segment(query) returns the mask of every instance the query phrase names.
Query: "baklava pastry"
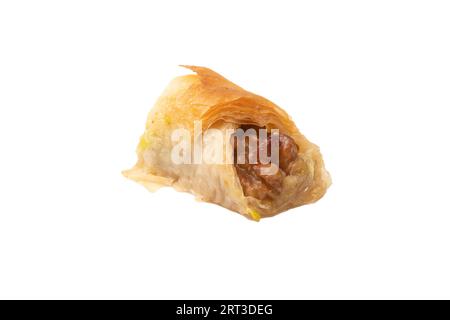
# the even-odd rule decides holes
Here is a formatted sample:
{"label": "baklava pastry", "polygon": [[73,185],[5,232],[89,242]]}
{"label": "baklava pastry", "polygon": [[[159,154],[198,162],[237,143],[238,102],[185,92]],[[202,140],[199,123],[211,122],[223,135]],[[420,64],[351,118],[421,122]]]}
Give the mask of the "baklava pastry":
{"label": "baklava pastry", "polygon": [[138,161],[133,168],[124,172],[125,176],[143,185],[152,191],[164,186],[171,186],[178,190],[194,194],[199,200],[214,203],[239,213],[252,220],[273,216],[289,209],[317,201],[324,195],[331,182],[329,174],[326,170],[318,147],[310,142],[303,136],[287,113],[269,100],[245,90],[208,68],[192,66],[184,66],[196,73],[175,78],[164,91],[149,114],[145,131],[141,138],[137,148]]}

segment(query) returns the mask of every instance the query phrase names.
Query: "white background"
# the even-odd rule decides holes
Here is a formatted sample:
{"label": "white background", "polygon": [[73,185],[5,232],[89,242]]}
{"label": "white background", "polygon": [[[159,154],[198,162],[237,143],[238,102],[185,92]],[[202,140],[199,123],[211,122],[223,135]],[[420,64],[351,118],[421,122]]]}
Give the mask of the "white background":
{"label": "white background", "polygon": [[[0,11],[0,298],[337,298],[450,298],[449,114],[450,102],[450,5],[448,1],[227,1],[1,1]],[[134,151],[151,106],[171,78],[187,72],[176,65],[191,64],[211,67],[240,85],[272,100],[290,112],[302,132],[320,147],[334,183],[322,201],[255,223],[220,207],[195,201],[192,196],[165,189],[153,194],[121,176],[121,170],[132,167],[136,159]]]}

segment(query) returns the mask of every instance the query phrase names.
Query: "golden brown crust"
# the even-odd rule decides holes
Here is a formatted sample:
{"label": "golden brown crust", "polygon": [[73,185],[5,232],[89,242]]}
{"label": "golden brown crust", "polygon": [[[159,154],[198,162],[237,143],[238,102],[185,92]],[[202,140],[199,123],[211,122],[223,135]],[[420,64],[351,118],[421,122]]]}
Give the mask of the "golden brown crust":
{"label": "golden brown crust", "polygon": [[[330,178],[325,169],[318,147],[308,141],[299,131],[287,113],[269,100],[245,90],[208,68],[193,66],[183,66],[197,73],[176,78],[168,86],[155,105],[149,115],[145,132],[138,146],[138,161],[135,167],[123,173],[128,177],[143,184],[151,190],[158,185],[172,185],[178,190],[191,192],[204,201],[216,203],[251,218],[272,216],[288,209],[316,201],[322,197],[330,183]],[[193,133],[193,124],[195,120],[201,120],[204,128],[215,128],[221,130],[238,127],[245,124],[255,125],[260,127],[275,128],[293,138],[299,149],[298,157],[290,170],[291,174],[284,179],[280,196],[272,202],[264,202],[252,197],[245,197],[233,165],[174,165],[170,160],[170,152],[172,145],[170,137],[172,130],[182,127]]]}

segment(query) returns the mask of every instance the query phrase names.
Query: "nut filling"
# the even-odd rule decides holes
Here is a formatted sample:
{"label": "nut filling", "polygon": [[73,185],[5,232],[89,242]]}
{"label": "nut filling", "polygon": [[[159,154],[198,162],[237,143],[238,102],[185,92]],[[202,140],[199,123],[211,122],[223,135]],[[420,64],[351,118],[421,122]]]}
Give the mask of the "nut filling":
{"label": "nut filling", "polygon": [[[262,200],[269,200],[273,199],[280,194],[284,177],[289,174],[291,164],[297,159],[298,153],[298,147],[292,138],[284,134],[279,133],[279,169],[275,175],[266,175],[262,174],[262,169],[269,167],[271,164],[264,164],[260,163],[259,154],[259,149],[262,147],[259,142],[259,128],[251,127],[241,127],[244,131],[250,128],[255,129],[256,135],[250,135],[245,141],[245,164],[239,164],[237,160],[237,143],[234,144],[234,164],[245,196],[253,197]],[[251,155],[249,146],[252,140],[256,140],[257,150],[253,151],[258,153],[255,155]],[[267,155],[270,156],[272,142],[269,135],[266,141]],[[257,163],[251,164],[249,159],[257,159]]]}

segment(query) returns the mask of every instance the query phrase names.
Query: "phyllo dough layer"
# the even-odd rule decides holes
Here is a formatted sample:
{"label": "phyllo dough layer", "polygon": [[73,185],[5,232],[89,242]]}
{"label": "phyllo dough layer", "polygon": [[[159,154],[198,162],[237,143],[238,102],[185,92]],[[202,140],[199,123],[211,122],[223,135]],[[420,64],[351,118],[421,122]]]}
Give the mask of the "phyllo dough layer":
{"label": "phyllo dough layer", "polygon": [[[217,73],[205,67],[185,66],[196,73],[175,78],[167,87],[149,114],[145,131],[141,138],[137,149],[138,161],[132,169],[124,171],[124,175],[153,191],[163,186],[171,186],[180,191],[192,193],[200,200],[217,204],[234,211],[254,220],[275,215],[289,209],[314,202],[323,196],[331,182],[329,174],[326,170],[318,147],[310,142],[303,136],[287,113],[269,100],[245,90],[229,81]],[[212,129],[228,137],[229,132],[239,129],[253,129],[257,133],[252,138],[259,141],[259,129],[265,129],[270,132],[278,129],[279,160],[277,173],[273,175],[265,175],[262,170],[268,165],[259,162],[251,164],[236,164],[235,146],[232,139],[224,139],[223,145],[225,163],[174,163],[172,156],[174,146],[173,131],[182,128],[189,133],[194,145],[197,138],[202,140],[203,153],[214,152],[217,148],[217,140],[204,135],[199,138],[195,124],[201,123],[202,133]],[[269,149],[272,143],[270,139],[265,142]]]}

